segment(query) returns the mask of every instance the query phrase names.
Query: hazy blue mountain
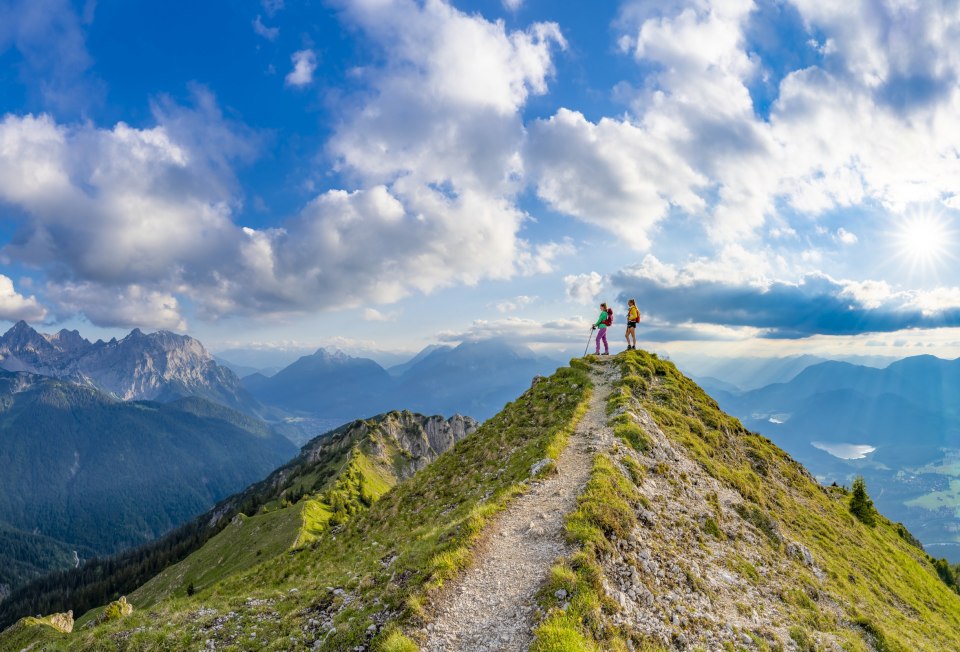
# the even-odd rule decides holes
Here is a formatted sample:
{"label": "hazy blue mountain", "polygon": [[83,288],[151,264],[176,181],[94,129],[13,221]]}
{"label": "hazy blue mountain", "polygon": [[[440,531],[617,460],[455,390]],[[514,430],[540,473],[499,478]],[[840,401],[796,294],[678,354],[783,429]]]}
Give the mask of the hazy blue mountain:
{"label": "hazy blue mountain", "polygon": [[[122,401],[91,387],[24,372],[0,372],[0,521],[13,529],[42,536],[83,552],[109,553],[150,540],[207,509],[217,501],[265,475],[296,452],[294,445],[258,420],[202,398],[189,396],[172,402]],[[21,554],[5,547],[0,550],[0,565],[29,563],[39,555],[37,549],[24,544]],[[62,554],[41,557],[53,563],[62,563]]]}
{"label": "hazy blue mountain", "polygon": [[241,379],[247,376],[258,373],[269,377],[281,369],[279,368],[262,368],[247,366],[236,364],[219,356],[214,355],[214,359],[218,365],[225,367],[231,370]]}
{"label": "hazy blue mountain", "polygon": [[694,378],[713,378],[747,391],[763,387],[775,383],[782,383],[790,380],[806,368],[826,361],[825,358],[812,355],[801,355],[776,358],[772,357],[739,357],[721,358],[706,356],[687,356],[682,354],[676,357]]}
{"label": "hazy blue mountain", "polygon": [[452,346],[440,345],[429,345],[416,354],[414,357],[407,361],[388,368],[387,370],[390,375],[397,377],[402,376],[405,372],[428,356],[435,352],[444,350],[448,351],[452,349]]}
{"label": "hazy blue mountain", "polygon": [[692,377],[706,392],[712,396],[719,392],[731,395],[737,395],[742,393],[742,389],[728,382],[709,376],[702,377]]}
{"label": "hazy blue mountain", "polygon": [[488,340],[477,342],[465,342],[455,347],[440,346],[428,347],[407,363],[391,369],[389,373],[372,360],[319,350],[311,356],[306,356],[271,377],[256,373],[243,379],[244,385],[257,399],[270,406],[315,418],[349,420],[396,409],[409,409],[427,414],[466,414],[482,420],[492,415],[528,385],[533,376],[552,372],[560,365],[559,361],[537,355],[527,347],[515,346],[500,340]]}
{"label": "hazy blue mountain", "polygon": [[392,392],[395,381],[382,367],[372,360],[352,357],[342,353],[320,349],[312,355],[304,356],[270,377],[257,373],[242,380],[246,388],[262,403],[289,411],[345,421],[392,410]]}
{"label": "hazy blue mountain", "polygon": [[[261,372],[265,370],[279,370],[291,364],[303,356],[309,354],[310,350],[299,348],[284,349],[278,348],[245,348],[236,347],[216,351],[215,356],[229,362],[228,366],[232,365]],[[249,374],[237,373],[242,377]]]}
{"label": "hazy blue mountain", "polygon": [[[736,387],[743,391],[758,389],[772,384],[788,382],[808,368],[829,361],[825,358],[809,354],[780,357],[717,357],[680,354],[677,358],[689,369],[692,376],[698,378],[713,378]],[[851,356],[840,356],[834,359],[861,367],[884,368],[899,359],[888,356],[873,356],[853,355]]]}
{"label": "hazy blue mountain", "polygon": [[482,421],[500,410],[521,391],[527,387],[536,374],[551,374],[561,363],[555,360],[537,355],[526,346],[515,346],[501,340],[486,340],[474,342],[465,342],[453,348],[438,348],[424,356],[400,375],[396,402],[418,412],[447,414],[457,412],[470,415]]}

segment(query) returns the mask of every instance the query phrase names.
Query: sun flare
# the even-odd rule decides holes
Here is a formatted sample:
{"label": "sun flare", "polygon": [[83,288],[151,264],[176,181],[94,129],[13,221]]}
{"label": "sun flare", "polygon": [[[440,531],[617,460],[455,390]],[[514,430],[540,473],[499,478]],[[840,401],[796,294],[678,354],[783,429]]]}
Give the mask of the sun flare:
{"label": "sun flare", "polygon": [[953,243],[954,235],[945,220],[941,216],[926,214],[922,214],[907,218],[900,226],[896,235],[897,245],[902,256],[914,267],[935,267],[945,259]]}

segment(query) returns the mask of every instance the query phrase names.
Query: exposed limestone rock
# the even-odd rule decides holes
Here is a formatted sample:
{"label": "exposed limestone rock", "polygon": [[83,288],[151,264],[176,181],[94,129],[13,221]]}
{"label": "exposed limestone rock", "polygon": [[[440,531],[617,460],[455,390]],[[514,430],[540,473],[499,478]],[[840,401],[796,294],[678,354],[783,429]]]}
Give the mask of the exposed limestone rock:
{"label": "exposed limestone rock", "polygon": [[74,623],[73,612],[71,610],[65,613],[55,613],[48,617],[48,621],[51,627],[65,633],[71,633],[73,629]]}
{"label": "exposed limestone rock", "polygon": [[123,400],[159,399],[166,400],[179,396],[197,394],[237,407],[250,398],[233,372],[219,365],[201,343],[191,337],[164,331],[145,334],[137,328],[121,340],[89,342],[76,331],[63,330],[53,335],[41,334],[22,321],[0,337],[0,368],[15,372],[24,372],[65,379],[97,388]]}
{"label": "exposed limestone rock", "polygon": [[407,457],[399,469],[401,480],[423,468],[456,443],[475,431],[479,424],[475,419],[457,414],[448,419],[438,416],[428,417],[406,411],[396,411],[368,420],[358,420],[335,431],[329,436],[317,439],[305,446],[301,454],[310,462],[315,462],[329,452],[353,447],[356,443],[365,439],[369,441],[370,453],[377,457],[385,455],[388,449],[396,447]]}

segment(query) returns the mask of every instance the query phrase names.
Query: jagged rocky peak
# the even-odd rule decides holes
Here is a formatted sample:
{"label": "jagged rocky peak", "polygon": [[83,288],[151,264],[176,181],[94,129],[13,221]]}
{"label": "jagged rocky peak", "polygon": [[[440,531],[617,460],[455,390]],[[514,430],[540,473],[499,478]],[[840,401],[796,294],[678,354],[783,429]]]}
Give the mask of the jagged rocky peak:
{"label": "jagged rocky peak", "polygon": [[40,352],[53,350],[53,346],[38,332],[30,326],[25,321],[21,320],[8,330],[0,339],[0,346],[11,351],[29,351]]}
{"label": "jagged rocky peak", "polygon": [[0,367],[9,371],[22,371],[89,384],[125,400],[158,399],[165,400],[179,396],[198,394],[237,408],[248,397],[234,373],[217,365],[213,357],[197,339],[167,331],[147,333],[136,327],[124,339],[99,340],[92,344],[77,332],[64,329],[52,335],[42,335],[21,320],[0,338]]}
{"label": "jagged rocky peak", "polygon": [[89,348],[93,345],[87,339],[83,338],[77,330],[72,330],[62,329],[54,334],[45,336],[48,342],[57,349],[64,352],[78,352]]}

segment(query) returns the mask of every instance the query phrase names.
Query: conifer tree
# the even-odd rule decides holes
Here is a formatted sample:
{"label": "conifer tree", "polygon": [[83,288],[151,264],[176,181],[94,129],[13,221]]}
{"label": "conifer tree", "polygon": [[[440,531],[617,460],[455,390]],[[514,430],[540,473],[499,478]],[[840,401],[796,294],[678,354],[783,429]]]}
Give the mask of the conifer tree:
{"label": "conifer tree", "polygon": [[866,525],[873,527],[876,522],[876,512],[872,500],[867,493],[864,480],[862,476],[858,476],[853,483],[849,507],[852,514]]}

